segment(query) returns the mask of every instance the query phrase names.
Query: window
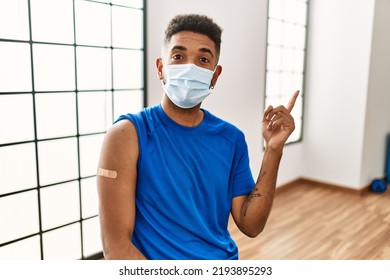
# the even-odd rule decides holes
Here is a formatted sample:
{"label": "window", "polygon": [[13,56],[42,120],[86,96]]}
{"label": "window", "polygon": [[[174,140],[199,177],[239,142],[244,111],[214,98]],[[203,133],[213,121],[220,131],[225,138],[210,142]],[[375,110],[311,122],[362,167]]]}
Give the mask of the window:
{"label": "window", "polygon": [[265,97],[265,108],[271,105],[281,104],[286,105],[295,90],[300,90],[300,94],[295,104],[292,114],[295,120],[296,128],[286,143],[298,142],[302,139],[303,106],[305,67],[308,8],[308,0],[269,0],[268,4],[268,25],[267,48],[266,80]]}
{"label": "window", "polygon": [[95,177],[100,148],[105,132],[119,115],[140,110],[145,104],[144,68],[145,56],[144,23],[145,13],[144,0],[113,0],[109,1],[75,0],[14,0],[0,2],[0,184],[0,259],[94,259],[102,256],[99,227]]}

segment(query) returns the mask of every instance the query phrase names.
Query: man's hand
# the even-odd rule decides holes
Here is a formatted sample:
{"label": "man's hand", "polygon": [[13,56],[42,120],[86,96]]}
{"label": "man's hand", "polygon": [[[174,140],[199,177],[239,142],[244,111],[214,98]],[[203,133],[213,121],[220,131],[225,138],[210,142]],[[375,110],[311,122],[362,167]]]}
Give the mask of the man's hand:
{"label": "man's hand", "polygon": [[267,146],[275,150],[282,149],[284,145],[288,138],[295,129],[295,125],[293,117],[291,116],[291,112],[294,106],[296,100],[299,94],[299,91],[296,91],[290,100],[286,107],[280,106],[274,108],[270,105],[264,112],[262,122],[262,133]]}

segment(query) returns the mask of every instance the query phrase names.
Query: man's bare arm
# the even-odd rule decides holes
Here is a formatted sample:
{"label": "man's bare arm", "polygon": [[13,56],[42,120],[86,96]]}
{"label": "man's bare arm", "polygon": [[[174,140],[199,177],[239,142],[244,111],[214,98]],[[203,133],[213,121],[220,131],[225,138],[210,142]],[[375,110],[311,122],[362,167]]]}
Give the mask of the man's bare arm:
{"label": "man's bare arm", "polygon": [[245,234],[250,237],[255,237],[263,231],[272,207],[274,196],[278,169],[282,153],[277,151],[270,151],[266,149],[264,153],[262,167],[260,171],[255,185],[251,193],[247,195],[240,196],[233,198],[232,205],[232,215],[239,229]]}
{"label": "man's bare arm", "polygon": [[139,154],[138,140],[137,133],[133,124],[128,121],[120,121],[112,127],[105,137],[102,147],[98,170],[97,184],[99,199],[99,214],[104,255],[106,259],[146,259],[144,255],[133,245],[131,238],[133,233],[135,218],[135,197],[137,174],[137,162]]}

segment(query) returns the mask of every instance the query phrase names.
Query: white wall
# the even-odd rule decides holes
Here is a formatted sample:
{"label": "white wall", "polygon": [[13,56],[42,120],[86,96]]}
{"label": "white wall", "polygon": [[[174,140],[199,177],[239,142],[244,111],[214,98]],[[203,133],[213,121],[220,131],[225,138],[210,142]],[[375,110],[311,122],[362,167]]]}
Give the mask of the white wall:
{"label": "white wall", "polygon": [[362,158],[363,141],[370,59],[371,41],[374,5],[374,0],[329,0],[325,1],[311,0],[309,40],[308,47],[305,108],[304,151],[305,171],[303,176],[317,180],[354,188],[362,188],[360,177]]}
{"label": "white wall", "polygon": [[384,150],[386,145],[386,134],[390,132],[390,0],[376,0],[375,5],[375,17],[373,31],[372,44],[371,63],[369,77],[369,81],[367,103],[367,110],[365,124],[363,150],[362,169],[360,181],[361,185],[366,184],[368,180],[384,176],[385,156]]}
{"label": "white wall", "polygon": [[[383,175],[384,166],[384,134],[390,131],[390,93],[386,92],[390,88],[389,67],[389,34],[390,18],[389,0],[311,0],[306,85],[305,93],[304,132],[302,143],[286,146],[279,173],[278,185],[303,177],[356,189],[359,189],[369,184],[372,178]],[[162,91],[155,70],[154,63],[159,54],[164,31],[168,20],[178,13],[203,13],[212,17],[223,29],[221,58],[220,63],[223,67],[223,72],[213,93],[204,103],[204,107],[219,116],[237,125],[246,134],[251,160],[251,167],[255,177],[261,162],[262,152],[260,121],[263,107],[265,59],[267,0],[249,0],[238,2],[219,0],[170,0],[160,1],[148,0],[147,28],[148,32],[148,79],[149,105],[160,102]],[[374,11],[376,17],[374,25]]]}
{"label": "white wall", "polygon": [[386,0],[331,0],[325,1],[311,0],[311,17],[309,39],[307,90],[305,118],[306,123],[304,148],[305,170],[302,176],[352,188],[360,189],[370,184],[373,179],[384,176],[386,134],[390,132],[390,78],[390,2]]}

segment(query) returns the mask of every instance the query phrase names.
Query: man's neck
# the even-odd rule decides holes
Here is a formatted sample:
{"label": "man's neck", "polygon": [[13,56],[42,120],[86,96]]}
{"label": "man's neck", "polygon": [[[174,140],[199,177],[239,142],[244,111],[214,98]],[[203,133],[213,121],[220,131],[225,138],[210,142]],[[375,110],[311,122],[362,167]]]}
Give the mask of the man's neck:
{"label": "man's neck", "polygon": [[164,94],[161,104],[164,111],[172,120],[179,124],[183,126],[190,127],[194,127],[198,125],[202,122],[204,116],[204,112],[200,109],[201,104],[189,109],[183,109],[177,106],[165,95]]}

